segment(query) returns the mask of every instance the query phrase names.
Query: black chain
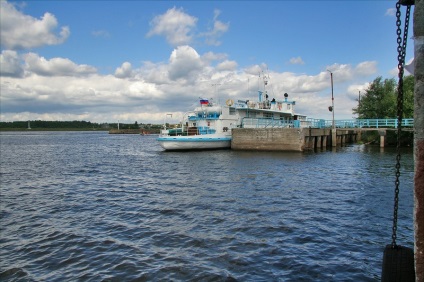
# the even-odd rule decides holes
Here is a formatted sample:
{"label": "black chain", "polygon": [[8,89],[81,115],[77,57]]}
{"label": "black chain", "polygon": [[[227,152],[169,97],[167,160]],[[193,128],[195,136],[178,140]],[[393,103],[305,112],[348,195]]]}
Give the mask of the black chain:
{"label": "black chain", "polygon": [[401,155],[400,151],[401,139],[402,126],[403,110],[403,83],[404,67],[409,23],[410,14],[410,10],[411,6],[408,4],[405,19],[405,25],[403,35],[403,41],[401,35],[402,34],[401,27],[401,23],[400,16],[401,16],[400,7],[401,5],[399,1],[396,5],[397,12],[396,10],[397,40],[398,45],[397,49],[398,53],[398,85],[397,92],[398,92],[397,99],[397,118],[398,122],[397,135],[397,145],[396,168],[395,192],[394,203],[393,228],[392,239],[392,248],[396,248],[396,241],[397,223],[398,211],[399,189],[400,166]]}

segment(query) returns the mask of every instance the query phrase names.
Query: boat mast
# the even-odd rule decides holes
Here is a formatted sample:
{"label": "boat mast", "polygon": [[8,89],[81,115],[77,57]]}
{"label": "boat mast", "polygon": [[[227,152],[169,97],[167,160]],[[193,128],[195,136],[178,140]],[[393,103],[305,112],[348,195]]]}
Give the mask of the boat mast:
{"label": "boat mast", "polygon": [[214,86],[214,96],[217,100],[218,99],[218,104],[220,102],[218,98],[217,99],[217,86],[218,86],[222,85],[219,83],[215,83],[210,85]]}

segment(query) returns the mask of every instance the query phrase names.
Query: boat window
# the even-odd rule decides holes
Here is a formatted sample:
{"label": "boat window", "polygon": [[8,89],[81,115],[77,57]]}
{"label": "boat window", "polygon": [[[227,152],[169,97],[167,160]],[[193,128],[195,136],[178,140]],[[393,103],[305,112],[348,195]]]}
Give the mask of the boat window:
{"label": "boat window", "polygon": [[287,104],[287,109],[290,110],[291,108],[291,104]]}
{"label": "boat window", "polygon": [[234,107],[230,107],[229,110],[229,115],[236,115],[236,109]]}

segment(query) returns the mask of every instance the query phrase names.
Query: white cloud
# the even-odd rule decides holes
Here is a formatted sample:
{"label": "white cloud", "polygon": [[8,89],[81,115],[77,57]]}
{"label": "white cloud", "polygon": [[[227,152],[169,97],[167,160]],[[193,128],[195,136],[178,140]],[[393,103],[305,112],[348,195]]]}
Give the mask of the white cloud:
{"label": "white cloud", "polygon": [[12,77],[22,77],[24,74],[24,70],[21,64],[21,60],[18,55],[16,51],[7,50],[3,50],[0,56],[0,63],[1,67],[0,70],[0,74],[1,76]]}
{"label": "white cloud", "polygon": [[111,74],[105,75],[96,73],[93,67],[77,64],[67,59],[59,58],[46,59],[34,53],[19,56],[15,51],[3,51],[2,56],[10,61],[9,65],[15,67],[8,73],[19,73],[19,69],[26,71],[24,76],[1,75],[1,119],[5,121],[36,119],[52,119],[57,120],[82,119],[94,122],[115,122],[119,119],[123,122],[162,123],[165,113],[173,113],[173,122],[177,122],[184,112],[191,109],[199,96],[211,97],[224,102],[227,98],[257,100],[257,91],[262,79],[263,71],[271,78],[267,89],[271,98],[282,99],[285,92],[289,94],[289,99],[296,101],[296,112],[316,118],[329,118],[328,106],[331,102],[330,74],[327,69],[332,70],[334,77],[334,91],[336,102],[336,118],[351,118],[351,108],[356,107],[357,88],[365,87],[370,70],[376,65],[372,62],[363,62],[353,66],[349,64],[334,64],[313,75],[269,70],[265,64],[239,68],[237,62],[229,60],[225,54],[216,54],[209,52],[201,55],[191,46],[180,46],[172,51],[168,62],[144,62],[138,69],[126,61]]}
{"label": "white cloud", "polygon": [[355,72],[360,75],[366,76],[374,74],[377,72],[377,62],[375,61],[364,61],[366,62],[359,63],[355,68]]}
{"label": "white cloud", "polygon": [[297,64],[301,65],[305,64],[305,63],[300,56],[299,57],[295,57],[291,58],[289,62],[291,63],[289,64]]}
{"label": "white cloud", "polygon": [[120,66],[122,67],[117,68],[115,72],[115,77],[120,78],[129,78],[133,76],[133,72],[131,64],[129,62],[125,62]]}
{"label": "white cloud", "polygon": [[355,77],[364,77],[372,75],[377,72],[377,61],[366,61],[360,63],[354,67],[349,64],[334,64],[326,68],[326,70],[331,71],[334,77],[334,81],[340,82],[344,82],[352,79]]}
{"label": "white cloud", "polygon": [[54,45],[63,43],[70,36],[70,31],[68,27],[62,27],[58,35],[55,32],[58,27],[58,23],[54,15],[46,13],[39,19],[26,15],[17,10],[14,5],[4,1],[0,1],[0,23],[1,35],[0,39],[1,45],[8,49],[17,50],[24,49],[28,49],[45,45]]}
{"label": "white cloud", "polygon": [[217,61],[215,60],[221,61],[226,60],[228,57],[228,55],[223,53],[218,53],[208,52],[204,54],[203,53],[202,58],[203,60],[208,62]]}
{"label": "white cloud", "polygon": [[168,43],[175,47],[182,45],[187,45],[192,43],[196,37],[204,38],[206,44],[209,45],[217,46],[221,45],[220,37],[229,30],[229,23],[225,23],[217,19],[221,13],[221,11],[216,9],[214,11],[214,16],[212,22],[212,26],[205,32],[201,32],[197,33],[197,25],[198,19],[195,17],[188,14],[181,8],[174,8],[167,10],[164,14],[154,17],[150,24],[151,27],[146,36],[149,37],[156,35],[165,37]]}
{"label": "white cloud", "polygon": [[186,45],[184,46],[180,46],[173,50],[169,60],[169,75],[170,79],[175,80],[183,78],[184,79],[191,81],[198,75],[202,68],[203,64],[198,53],[191,47]]}
{"label": "white cloud", "polygon": [[226,60],[217,65],[216,69],[219,71],[234,71],[236,70],[238,65],[237,62],[233,61]]}
{"label": "white cloud", "polygon": [[198,19],[185,13],[182,8],[178,9],[175,7],[170,9],[164,14],[157,16],[150,22],[151,28],[149,32],[147,33],[147,37],[150,37],[154,35],[159,35],[164,36],[171,45],[175,46],[189,44],[191,43],[193,35],[192,34],[195,27]]}
{"label": "white cloud", "polygon": [[34,53],[28,53],[25,57],[26,66],[26,70],[32,73],[44,76],[79,76],[91,74],[96,73],[96,69],[94,67],[86,65],[78,65],[68,59],[64,58],[53,58],[50,60],[45,59],[44,57],[40,57]]}
{"label": "white cloud", "polygon": [[213,28],[206,32],[199,35],[202,36],[206,38],[206,44],[211,45],[217,46],[221,45],[221,42],[217,39],[220,37],[226,32],[228,31],[229,27],[229,23],[224,23],[220,21],[217,19],[221,12],[220,11],[216,9],[214,12],[213,24]]}
{"label": "white cloud", "polygon": [[365,82],[367,83],[359,84],[354,84],[349,86],[347,90],[348,91],[348,95],[352,100],[357,101],[358,101],[360,93],[362,94],[360,95],[364,95],[367,89],[369,88],[370,84],[369,82]]}

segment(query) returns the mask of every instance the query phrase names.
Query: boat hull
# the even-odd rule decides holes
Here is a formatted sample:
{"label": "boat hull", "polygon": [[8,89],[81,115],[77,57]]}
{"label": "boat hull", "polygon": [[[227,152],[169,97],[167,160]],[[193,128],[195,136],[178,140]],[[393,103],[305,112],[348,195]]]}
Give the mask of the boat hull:
{"label": "boat hull", "polygon": [[165,136],[163,137],[159,137],[157,140],[161,147],[166,150],[196,150],[219,149],[231,148],[231,137],[220,137],[184,136],[185,137],[179,136]]}

